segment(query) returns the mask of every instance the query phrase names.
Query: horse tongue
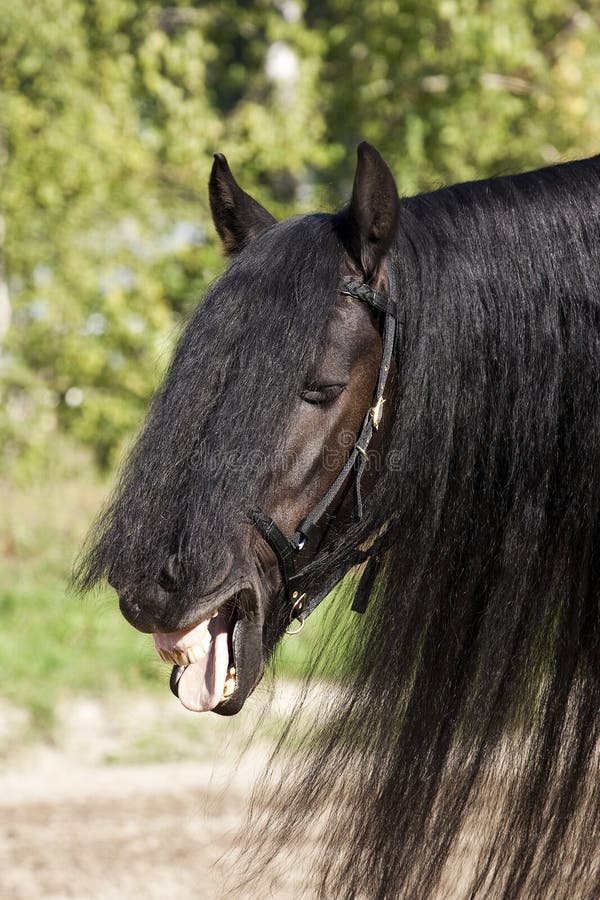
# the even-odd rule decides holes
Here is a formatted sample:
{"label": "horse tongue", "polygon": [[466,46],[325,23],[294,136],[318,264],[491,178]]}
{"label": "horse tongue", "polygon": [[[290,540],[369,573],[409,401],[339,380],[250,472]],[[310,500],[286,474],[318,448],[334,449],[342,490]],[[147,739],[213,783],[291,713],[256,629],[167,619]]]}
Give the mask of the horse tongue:
{"label": "horse tongue", "polygon": [[228,671],[229,655],[227,621],[224,617],[220,616],[212,620],[209,630],[212,637],[209,651],[203,659],[186,667],[178,683],[178,696],[183,706],[192,711],[201,712],[212,710],[222,699]]}

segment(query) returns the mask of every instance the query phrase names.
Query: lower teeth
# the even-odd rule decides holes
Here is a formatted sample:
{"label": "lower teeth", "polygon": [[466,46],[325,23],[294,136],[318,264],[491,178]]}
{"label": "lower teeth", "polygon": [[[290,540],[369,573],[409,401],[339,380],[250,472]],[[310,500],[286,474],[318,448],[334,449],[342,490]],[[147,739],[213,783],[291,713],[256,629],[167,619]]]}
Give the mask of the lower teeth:
{"label": "lower teeth", "polygon": [[231,666],[229,670],[229,673],[226,679],[223,690],[223,699],[226,699],[233,694],[236,684],[235,671],[235,667]]}

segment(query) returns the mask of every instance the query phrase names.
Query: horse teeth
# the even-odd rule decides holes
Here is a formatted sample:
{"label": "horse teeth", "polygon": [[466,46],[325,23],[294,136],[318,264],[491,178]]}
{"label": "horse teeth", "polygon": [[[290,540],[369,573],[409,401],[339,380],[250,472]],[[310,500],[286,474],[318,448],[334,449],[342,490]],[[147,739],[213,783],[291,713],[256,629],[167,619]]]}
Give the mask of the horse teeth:
{"label": "horse teeth", "polygon": [[236,684],[235,677],[228,677],[225,682],[223,690],[223,699],[230,697],[233,693],[235,689]]}
{"label": "horse teeth", "polygon": [[187,656],[190,664],[197,662],[205,656],[206,652],[203,647],[199,644],[195,644],[187,650]]}
{"label": "horse teeth", "polygon": [[222,697],[223,699],[227,699],[229,697],[234,693],[236,686],[236,670],[235,666],[230,666],[228,674],[224,685]]}

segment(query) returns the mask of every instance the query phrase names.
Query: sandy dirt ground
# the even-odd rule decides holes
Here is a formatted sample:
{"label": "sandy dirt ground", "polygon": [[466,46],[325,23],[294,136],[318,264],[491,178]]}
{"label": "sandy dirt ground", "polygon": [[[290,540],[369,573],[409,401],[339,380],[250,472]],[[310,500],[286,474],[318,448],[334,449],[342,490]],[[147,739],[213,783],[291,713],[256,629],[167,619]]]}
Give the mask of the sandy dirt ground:
{"label": "sandy dirt ground", "polygon": [[[209,714],[200,716],[186,712],[173,697],[121,696],[106,702],[75,697],[58,709],[53,744],[32,740],[31,725],[24,711],[0,704],[0,900],[164,900],[184,896],[204,900],[312,900],[309,853],[318,851],[318,836],[312,848],[304,845],[293,863],[277,873],[271,870],[249,889],[238,886],[235,852],[255,781],[264,770],[275,741],[296,697],[296,688],[279,684],[270,704],[258,691],[239,716],[227,719]],[[458,864],[451,867],[439,893],[443,900],[463,900],[467,895],[461,879],[477,851],[473,839],[476,828],[463,836]],[[316,687],[305,707],[307,716],[322,700]]]}
{"label": "sandy dirt ground", "polygon": [[[206,900],[222,898],[271,897],[281,900],[310,896],[292,874],[276,885],[258,885],[251,891],[231,887],[232,860],[226,853],[234,846],[254,780],[266,762],[270,744],[259,736],[240,757],[239,747],[250,730],[214,716],[193,722],[174,705],[143,701],[131,703],[129,716],[123,703],[113,709],[92,701],[76,701],[63,709],[58,746],[21,744],[14,732],[25,725],[14,710],[0,709],[14,724],[0,775],[0,900],[117,900],[167,898],[184,895]],[[167,755],[161,736],[169,735],[181,759],[143,762],[144,757]]]}

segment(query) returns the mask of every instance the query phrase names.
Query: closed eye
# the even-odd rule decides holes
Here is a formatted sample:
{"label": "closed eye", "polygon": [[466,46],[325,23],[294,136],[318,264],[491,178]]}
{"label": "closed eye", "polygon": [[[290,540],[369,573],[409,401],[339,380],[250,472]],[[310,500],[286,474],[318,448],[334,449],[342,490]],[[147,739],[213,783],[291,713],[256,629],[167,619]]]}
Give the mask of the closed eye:
{"label": "closed eye", "polygon": [[331,384],[307,385],[303,390],[300,395],[303,401],[313,405],[324,405],[329,403],[339,397],[346,385],[341,383]]}

